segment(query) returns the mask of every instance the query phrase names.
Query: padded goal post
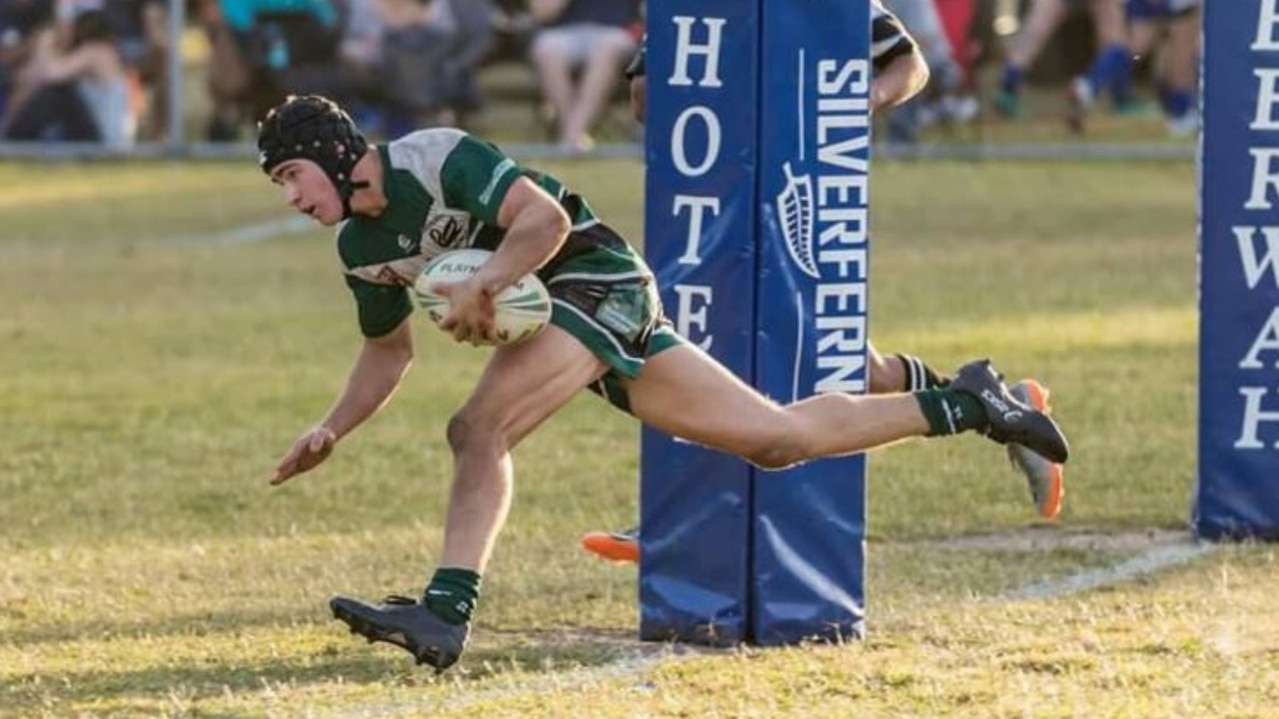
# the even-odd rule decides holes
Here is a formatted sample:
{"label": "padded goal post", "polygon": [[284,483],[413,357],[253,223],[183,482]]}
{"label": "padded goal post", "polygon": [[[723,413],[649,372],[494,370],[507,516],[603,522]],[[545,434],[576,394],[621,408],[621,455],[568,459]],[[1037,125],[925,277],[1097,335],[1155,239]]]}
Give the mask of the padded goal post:
{"label": "padded goal post", "polygon": [[1193,520],[1197,532],[1205,538],[1279,538],[1279,0],[1215,0],[1203,3],[1202,130],[1200,166],[1200,355],[1198,479]]}
{"label": "padded goal post", "polygon": [[[869,143],[870,11],[868,0],[649,0],[647,6],[646,255],[658,276],[664,304],[682,334],[768,396],[783,404],[824,392],[866,392]],[[728,455],[645,430],[641,443],[641,638],[729,644],[745,641],[768,644],[859,636],[863,631],[865,496],[865,457],[823,460],[780,472],[764,472]]]}

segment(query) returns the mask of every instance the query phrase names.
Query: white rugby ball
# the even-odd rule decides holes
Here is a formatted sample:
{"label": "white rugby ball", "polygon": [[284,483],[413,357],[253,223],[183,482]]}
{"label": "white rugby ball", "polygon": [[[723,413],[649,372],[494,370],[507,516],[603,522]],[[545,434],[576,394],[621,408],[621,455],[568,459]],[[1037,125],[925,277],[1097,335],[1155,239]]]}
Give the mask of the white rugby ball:
{"label": "white rugby ball", "polygon": [[[494,298],[496,337],[496,345],[514,344],[533,336],[549,322],[551,315],[551,298],[544,284],[534,274],[528,274],[505,289]],[[426,264],[411,287],[418,305],[438,324],[449,309],[449,299],[432,291],[434,283],[459,281],[472,276],[493,255],[492,251],[477,249],[462,249],[443,252]]]}

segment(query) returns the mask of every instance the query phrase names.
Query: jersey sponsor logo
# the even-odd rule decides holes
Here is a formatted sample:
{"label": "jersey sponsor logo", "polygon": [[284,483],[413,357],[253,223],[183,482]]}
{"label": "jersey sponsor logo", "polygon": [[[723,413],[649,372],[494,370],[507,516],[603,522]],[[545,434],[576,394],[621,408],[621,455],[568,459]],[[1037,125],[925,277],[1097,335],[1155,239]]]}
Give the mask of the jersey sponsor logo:
{"label": "jersey sponsor logo", "polygon": [[412,285],[429,259],[426,255],[416,255],[411,257],[403,258],[383,263],[378,263],[351,268],[347,270],[346,274],[374,284],[407,287]]}
{"label": "jersey sponsor logo", "polygon": [[408,279],[398,274],[391,265],[383,265],[377,272],[377,276],[380,281],[385,284],[390,284],[407,286],[411,283]]}

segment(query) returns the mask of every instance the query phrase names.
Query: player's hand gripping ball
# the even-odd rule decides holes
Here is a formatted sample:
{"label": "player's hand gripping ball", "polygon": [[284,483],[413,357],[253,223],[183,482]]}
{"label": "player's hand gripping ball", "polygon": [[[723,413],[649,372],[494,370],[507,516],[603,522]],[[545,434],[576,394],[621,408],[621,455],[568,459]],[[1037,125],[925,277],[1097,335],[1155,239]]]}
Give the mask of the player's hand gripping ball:
{"label": "player's hand gripping ball", "polygon": [[[539,332],[551,319],[551,298],[544,284],[534,274],[528,274],[499,293],[494,299],[496,345],[512,344],[526,339]],[[461,281],[473,275],[494,253],[479,249],[461,249],[444,252],[429,262],[423,269],[412,286],[412,292],[418,304],[437,325],[449,310],[449,299],[431,290],[434,284]]]}

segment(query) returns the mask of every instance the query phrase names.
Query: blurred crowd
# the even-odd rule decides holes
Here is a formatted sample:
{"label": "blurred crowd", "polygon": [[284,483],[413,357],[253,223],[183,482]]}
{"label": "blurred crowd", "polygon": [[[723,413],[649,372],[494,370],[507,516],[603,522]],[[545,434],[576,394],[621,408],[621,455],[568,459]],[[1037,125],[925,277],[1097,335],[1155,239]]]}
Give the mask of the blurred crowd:
{"label": "blurred crowd", "polygon": [[129,145],[140,132],[148,136],[164,135],[162,105],[144,101],[145,88],[158,89],[165,85],[165,61],[170,51],[164,0],[0,0],[0,138],[7,140],[43,140],[96,141],[115,146]]}
{"label": "blurred crowd", "polygon": [[[1169,135],[1188,136],[1198,129],[1199,0],[882,0],[913,34],[933,73],[926,92],[891,115],[887,123],[889,138],[899,142],[915,142],[921,129],[936,124],[964,124],[983,114],[1014,123],[1034,114],[1022,92],[1028,79],[1061,90],[1061,103],[1040,103],[1039,112],[1058,115],[1072,132],[1084,133],[1090,117],[1101,110],[1119,117],[1163,116]],[[994,87],[981,92],[979,69],[996,67]],[[988,99],[989,109],[978,99]]]}
{"label": "blurred crowd", "polygon": [[[199,28],[208,44],[208,116],[201,121],[202,139],[218,141],[245,138],[253,121],[288,93],[323,93],[352,108],[360,124],[376,135],[395,136],[421,125],[466,125],[486,104],[480,77],[493,64],[518,63],[530,68],[528,93],[539,106],[545,131],[567,151],[589,150],[592,134],[611,103],[625,101],[623,70],[643,42],[643,0],[185,0],[189,25]],[[928,90],[908,105],[894,110],[885,125],[891,140],[913,142],[931,124],[966,124],[984,116],[1016,122],[1030,113],[1022,90],[1027,83],[1060,87],[1063,119],[1076,131],[1084,131],[1090,114],[1103,110],[1119,115],[1163,114],[1172,134],[1190,134],[1197,126],[1198,0],[882,0],[915,37],[933,72]],[[173,44],[168,32],[168,0],[0,0],[0,140],[96,141],[116,146],[165,138],[166,63]]]}

